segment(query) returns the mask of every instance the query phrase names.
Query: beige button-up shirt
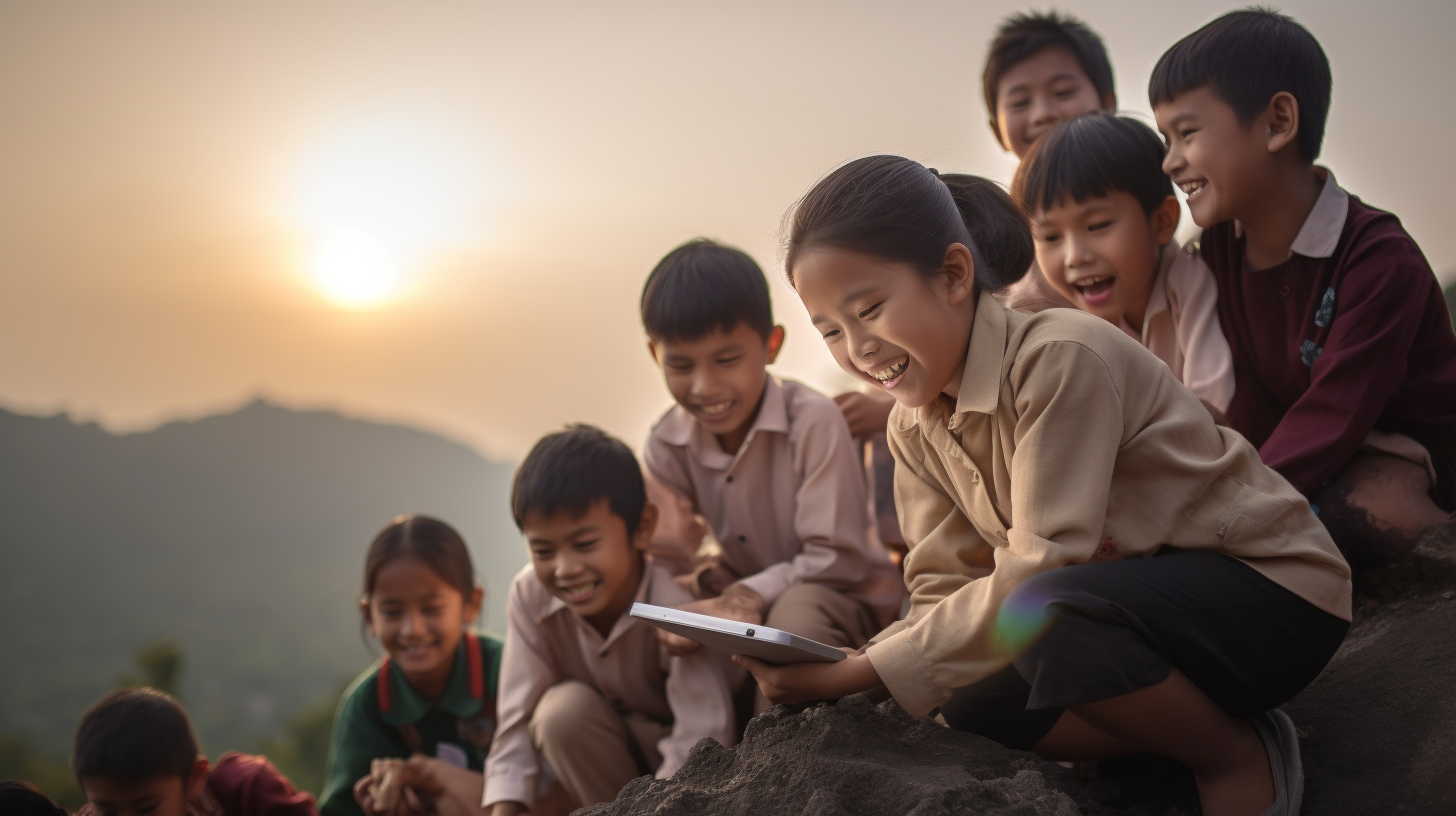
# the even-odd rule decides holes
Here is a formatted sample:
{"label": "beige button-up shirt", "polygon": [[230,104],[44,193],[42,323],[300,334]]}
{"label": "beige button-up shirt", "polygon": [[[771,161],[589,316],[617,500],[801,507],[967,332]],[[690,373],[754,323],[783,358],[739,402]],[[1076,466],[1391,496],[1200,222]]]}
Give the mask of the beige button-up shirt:
{"label": "beige button-up shirt", "polygon": [[1211,272],[1194,248],[1180,249],[1174,242],[1162,248],[1159,265],[1140,331],[1134,329],[1123,319],[1120,328],[1166,363],[1175,376],[1198,397],[1222,413],[1226,412],[1235,388],[1231,349],[1222,331],[1217,312],[1217,287]]}
{"label": "beige button-up shirt", "polygon": [[[507,607],[507,630],[499,682],[498,705],[499,728],[486,761],[484,808],[500,801],[533,802],[540,763],[528,727],[537,703],[550,687],[565,680],[581,680],[598,690],[618,711],[640,713],[660,723],[671,724],[671,731],[657,744],[664,761],[655,773],[659,779],[669,777],[684,763],[690,749],[705,736],[731,747],[737,737],[732,688],[740,671],[714,650],[705,649],[680,657],[670,656],[660,647],[653,627],[624,614],[605,637],[545,588],[528,565],[514,578]],[[664,606],[680,606],[693,598],[661,568],[648,565],[634,600]]]}
{"label": "beige button-up shirt", "polygon": [[924,715],[954,692],[1003,668],[1011,657],[998,642],[996,626],[1002,602],[1014,587],[1033,575],[1066,565],[1152,556],[1162,545],[1230,554],[1320,608],[1348,621],[1350,614],[1350,569],[1302,496],[1260,460],[1257,451],[1238,433],[1215,425],[1193,394],[1177,382],[1167,366],[1110,323],[1077,310],[1055,309],[1031,315],[1008,311],[984,295],[977,305],[958,401],[943,397],[920,409],[893,408],[888,439],[897,461],[895,498],[909,550],[904,569],[913,604],[909,616],[878,635],[867,654],[889,691],[911,715]]}
{"label": "beige button-up shirt", "polygon": [[651,430],[644,456],[650,474],[665,488],[688,498],[710,524],[730,564],[743,577],[742,582],[771,604],[789,587],[802,582],[821,583],[843,591],[874,609],[884,625],[897,613],[905,591],[899,575],[880,544],[868,541],[869,514],[862,456],[836,403],[805,385],[769,376],[758,414],[736,456],[724,452],[716,437],[676,405]]}

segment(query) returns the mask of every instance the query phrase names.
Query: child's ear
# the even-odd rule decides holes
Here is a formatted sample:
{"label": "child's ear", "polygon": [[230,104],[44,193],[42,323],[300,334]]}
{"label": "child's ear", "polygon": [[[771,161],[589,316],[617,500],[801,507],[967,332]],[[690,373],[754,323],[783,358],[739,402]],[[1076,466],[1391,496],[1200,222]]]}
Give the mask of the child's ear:
{"label": "child's ear", "polygon": [[649,354],[655,363],[660,363],[656,346],[656,343],[654,339],[649,339],[647,345]]}
{"label": "child's ear", "polygon": [[634,536],[633,548],[645,551],[648,547],[655,532],[659,517],[658,507],[652,501],[647,501],[644,505]]}
{"label": "child's ear", "polygon": [[186,797],[189,802],[197,800],[201,795],[207,783],[210,771],[210,765],[205,755],[198,755],[194,761],[185,782]]}
{"label": "child's ear", "polygon": [[1150,226],[1154,237],[1155,243],[1159,246],[1169,243],[1173,238],[1181,218],[1181,209],[1177,197],[1170,195],[1150,214]]}
{"label": "child's ear", "polygon": [[1278,153],[1297,140],[1299,128],[1299,106],[1296,98],[1288,92],[1280,91],[1273,96],[1266,111],[1267,122],[1267,137],[1268,151],[1272,154]]}
{"label": "child's ear", "polygon": [[359,603],[362,615],[369,633],[372,637],[375,635],[369,598],[366,596],[359,599]]}
{"label": "child's ear", "polygon": [[1003,151],[1009,151],[1012,149],[1001,128],[997,119],[994,117],[988,117],[988,122],[989,126],[997,138],[998,144],[1002,147]]}
{"label": "child's ear", "polygon": [[775,325],[770,332],[767,338],[766,343],[767,352],[766,359],[766,364],[774,364],[783,346],[786,332],[782,325]]}
{"label": "child's ear", "polygon": [[476,585],[469,596],[466,600],[464,611],[468,621],[475,621],[480,615],[485,595],[484,587]]}
{"label": "child's ear", "polygon": [[1117,109],[1117,100],[1115,92],[1109,92],[1102,97],[1102,110],[1109,113],[1115,113]]}
{"label": "child's ear", "polygon": [[975,280],[975,263],[969,249],[964,244],[956,243],[949,246],[944,257],[941,273],[946,283],[948,299],[951,305],[958,305],[966,300],[974,292]]}

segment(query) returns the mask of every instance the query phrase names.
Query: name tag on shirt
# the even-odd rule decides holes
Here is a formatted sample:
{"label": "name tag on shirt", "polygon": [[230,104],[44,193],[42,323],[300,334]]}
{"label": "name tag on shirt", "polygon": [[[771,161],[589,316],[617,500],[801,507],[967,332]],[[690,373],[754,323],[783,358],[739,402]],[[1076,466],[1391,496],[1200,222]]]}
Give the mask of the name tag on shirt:
{"label": "name tag on shirt", "polygon": [[436,758],[449,764],[462,769],[468,769],[468,759],[466,751],[458,745],[442,741],[437,743],[436,750]]}

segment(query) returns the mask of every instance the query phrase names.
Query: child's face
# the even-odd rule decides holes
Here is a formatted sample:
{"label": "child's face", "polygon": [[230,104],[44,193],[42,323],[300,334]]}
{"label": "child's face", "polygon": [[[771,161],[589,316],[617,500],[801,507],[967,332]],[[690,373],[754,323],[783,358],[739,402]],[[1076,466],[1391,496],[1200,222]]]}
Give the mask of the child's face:
{"label": "child's face", "polygon": [[1262,180],[1270,176],[1271,153],[1258,119],[1247,128],[1241,124],[1234,110],[1206,86],[1183,94],[1154,110],[1158,129],[1169,147],[1162,168],[1185,193],[1193,220],[1202,228],[1241,217],[1256,206],[1262,195]]}
{"label": "child's face", "polygon": [[848,373],[883,390],[908,407],[922,407],[948,388],[958,389],[970,334],[971,312],[966,308],[971,295],[973,267],[968,250],[956,243],[946,257],[961,267],[926,277],[906,263],[891,261],[869,254],[828,247],[810,248],[796,262],[793,271],[794,286],[837,363]]}
{"label": "child's face", "polygon": [[1071,51],[1058,45],[1042,49],[1006,70],[998,82],[996,92],[996,123],[1002,146],[1022,158],[1039,137],[1063,121],[1100,110],[1112,110],[1116,104],[1112,94],[1100,99],[1095,87]]}
{"label": "child's face", "polygon": [[205,758],[199,756],[188,778],[174,775],[159,776],[140,781],[121,781],[99,777],[83,777],[80,781],[83,793],[99,816],[185,816],[189,802],[201,794],[208,775],[208,764]]}
{"label": "child's face", "polygon": [[722,439],[736,437],[736,442],[724,446],[735,450],[746,434],[755,416],[767,381],[765,367],[776,359],[783,337],[783,328],[775,327],[767,339],[746,323],[740,323],[728,332],[716,329],[696,340],[653,338],[649,343],[649,350],[662,369],[667,386],[675,401],[690,413],[704,428]]}
{"label": "child's face", "polygon": [[482,593],[478,586],[468,598],[421,559],[406,556],[392,560],[377,571],[372,592],[366,602],[365,614],[370,630],[413,686],[425,693],[442,692],[448,681],[456,649],[468,624],[479,615]]}
{"label": "child's face", "polygon": [[606,498],[595,500],[579,518],[563,512],[548,516],[536,511],[527,512],[522,521],[522,530],[530,550],[532,569],[543,587],[605,635],[627,610],[635,596],[642,574],[644,552],[650,541],[656,518],[655,508],[649,502],[636,532],[629,535],[626,522],[612,511]]}
{"label": "child's face", "polygon": [[1032,219],[1037,261],[1051,286],[1077,307],[1116,324],[1124,318],[1133,326],[1140,329],[1157,271],[1160,247],[1170,241],[1177,224],[1179,212],[1177,199],[1171,196],[1150,215],[1145,214],[1139,201],[1127,191],[1118,191],[1078,203],[1065,197],[1052,208],[1037,210]]}

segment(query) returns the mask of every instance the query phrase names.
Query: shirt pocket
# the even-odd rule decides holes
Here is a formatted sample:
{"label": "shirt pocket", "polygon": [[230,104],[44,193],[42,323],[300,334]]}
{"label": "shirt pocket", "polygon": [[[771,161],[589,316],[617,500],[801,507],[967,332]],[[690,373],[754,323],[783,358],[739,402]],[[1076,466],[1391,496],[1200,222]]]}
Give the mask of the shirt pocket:
{"label": "shirt pocket", "polygon": [[1291,502],[1256,489],[1229,477],[1220,477],[1211,484],[1184,515],[1196,524],[1226,542],[1236,541],[1262,532],[1273,525],[1293,508]]}

